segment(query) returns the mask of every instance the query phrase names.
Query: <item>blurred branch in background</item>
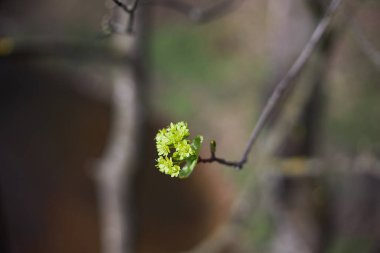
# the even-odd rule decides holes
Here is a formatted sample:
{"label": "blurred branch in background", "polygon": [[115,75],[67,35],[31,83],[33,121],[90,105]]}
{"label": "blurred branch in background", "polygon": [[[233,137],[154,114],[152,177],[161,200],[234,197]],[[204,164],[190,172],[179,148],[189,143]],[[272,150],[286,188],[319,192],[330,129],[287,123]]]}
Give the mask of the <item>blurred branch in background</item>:
{"label": "blurred branch in background", "polygon": [[[111,0],[126,13],[130,16],[129,17],[127,32],[132,33],[134,24],[134,20],[135,14],[138,9],[139,5],[155,5],[165,7],[169,9],[172,9],[188,17],[191,21],[199,23],[209,22],[226,14],[233,10],[236,5],[243,0],[220,0],[207,6],[203,7],[195,6],[191,4],[184,1],[172,0],[148,0],[144,1],[138,0],[134,0],[130,6],[126,3],[119,0]],[[111,32],[115,32],[114,28]]]}
{"label": "blurred branch in background", "polygon": [[139,3],[140,0],[133,0],[132,4],[130,5],[127,4],[122,2],[119,0],[113,0],[113,2],[125,12],[129,15],[128,23],[126,31],[129,33],[132,33],[134,24],[135,16]]}
{"label": "blurred branch in background", "polygon": [[116,63],[120,63],[131,62],[132,60],[130,55],[123,55],[112,46],[108,40],[96,38],[92,40],[66,39],[54,38],[33,38],[11,37],[0,37],[0,58],[4,58],[10,60],[44,58],[51,58],[60,57],[69,59],[86,60],[98,60]]}
{"label": "blurred branch in background", "polygon": [[[140,56],[138,52],[141,41],[141,36],[131,36],[127,34],[121,35],[114,35],[110,37],[113,47],[121,56],[126,56],[124,64],[114,67],[113,84],[113,95],[110,102],[113,106],[111,124],[111,129],[104,155],[99,164],[99,170],[97,176],[98,197],[101,223],[101,248],[103,253],[126,253],[135,252],[136,234],[134,221],[135,217],[134,207],[132,199],[134,195],[134,184],[137,167],[138,148],[141,129],[140,121],[144,118],[141,114],[143,104],[142,99],[138,99],[139,89],[142,89],[142,84],[137,82],[138,61],[142,59],[127,60],[132,55],[138,57]],[[112,10],[110,17],[110,22],[118,25],[118,27],[125,31],[131,29],[133,24],[134,14],[138,4],[138,0],[136,0],[131,7],[125,6],[126,10]],[[144,17],[139,14],[138,21],[140,22]],[[127,10],[128,12],[122,13]]]}
{"label": "blurred branch in background", "polygon": [[[269,100],[272,101],[269,108],[267,103],[262,112],[260,118],[267,118],[275,108],[286,97],[291,96],[290,101],[282,107],[275,126],[271,128],[271,130],[266,137],[265,142],[261,143],[253,162],[253,167],[258,168],[264,168],[268,169],[268,163],[271,166],[279,166],[274,161],[273,152],[282,144],[299,120],[304,112],[305,108],[314,94],[315,87],[321,84],[317,81],[305,82],[305,84],[296,89],[291,92],[285,92],[289,89],[300,74],[310,59],[313,52],[318,48],[319,43],[324,43],[326,33],[332,21],[332,17],[336,12],[342,1],[332,1],[324,16],[319,20],[317,25],[309,40],[295,62],[276,87]],[[212,237],[190,253],[211,252],[220,252],[227,245],[232,244],[237,245],[248,228],[245,226],[258,212],[265,204],[262,199],[262,193],[270,187],[261,184],[266,184],[271,182],[260,182],[260,178],[255,169],[249,173],[239,197],[235,199],[234,207],[229,222]],[[316,70],[316,75],[325,75],[325,72],[328,68],[326,62],[330,58],[323,55],[322,59],[318,59]],[[298,240],[307,243],[306,237],[300,236]],[[322,48],[322,54],[326,54],[331,51],[331,45],[326,53]],[[258,131],[260,132],[265,124],[262,124]],[[280,90],[279,87],[285,87]],[[274,196],[266,196],[271,198]]]}
{"label": "blurred branch in background", "polygon": [[[0,57],[14,59],[42,57],[61,57],[85,59],[99,58],[103,60],[119,62],[131,61],[130,55],[122,55],[101,35],[100,37],[94,37],[93,40],[82,40],[75,38],[70,39],[64,38],[56,38],[46,37],[34,38],[12,37],[0,37]],[[134,25],[135,14],[140,5],[154,5],[161,6],[175,10],[186,15],[194,22],[207,22],[224,15],[233,10],[242,0],[235,0],[229,1],[223,0],[206,7],[198,7],[185,2],[170,0],[147,1],[135,0],[130,7],[119,0],[112,0],[118,7],[128,14],[127,26],[123,28],[123,21],[114,21],[117,16],[120,20],[120,14],[116,14],[114,9],[107,21],[109,27],[111,27],[111,33],[124,33],[122,31],[132,32]]]}
{"label": "blurred branch in background", "polygon": [[[126,47],[128,52],[124,54],[120,53],[114,44],[97,41],[91,41],[91,46],[85,41],[33,40],[18,38],[0,38],[0,57],[19,59],[41,57],[98,58],[124,64],[116,66],[113,73],[113,95],[111,102],[113,108],[110,132],[106,149],[103,157],[99,163],[99,170],[97,176],[100,215],[101,219],[103,253],[123,253],[134,252],[134,236],[135,236],[131,195],[133,194],[132,183],[137,154],[136,147],[137,131],[142,131],[139,127],[141,103],[138,96],[140,87],[135,78],[135,52],[138,43],[132,39],[133,43],[129,44],[131,37],[123,36],[111,36],[112,42],[118,41]],[[210,158],[200,158],[200,162],[215,162],[229,166],[241,168],[246,164],[249,155],[260,134],[277,108],[281,108],[281,113],[274,129],[271,129],[272,138],[267,138],[255,155],[254,164],[259,164],[263,165],[265,159],[270,159],[270,153],[284,138],[295,123],[307,101],[307,97],[313,96],[312,90],[309,85],[302,85],[298,88],[289,92],[316,50],[323,42],[323,38],[328,32],[333,18],[342,0],[332,0],[323,18],[315,21],[317,25],[312,35],[297,59],[275,88],[267,103],[263,109],[257,123],[254,127],[243,153],[241,160],[231,162],[219,157],[212,150]],[[150,0],[144,1],[135,0],[130,7],[118,0],[114,0],[116,12],[122,10],[128,14],[124,20],[114,19],[124,31],[132,31],[135,12],[138,8],[138,1],[142,5],[159,5],[179,12],[196,22],[205,22],[221,16],[232,10],[240,1],[228,1],[222,0],[205,7],[198,7],[184,2],[168,0]],[[198,249],[197,252],[216,252],[215,248],[232,240],[238,243],[242,230],[246,229],[247,221],[260,203],[256,174],[252,173],[245,183],[246,188],[241,193],[242,197],[236,199],[235,209],[226,228],[224,236],[214,240],[214,245],[207,248]],[[362,33],[363,51],[368,51],[370,57],[375,55],[374,63],[379,67],[379,53]],[[288,111],[289,103],[283,108],[279,103],[290,96],[293,109]],[[294,95],[299,92],[300,99],[293,102]],[[0,252],[2,245],[0,236]],[[346,27],[339,27],[342,31]]]}
{"label": "blurred branch in background", "polygon": [[[311,81],[307,81],[304,85],[292,91],[290,101],[283,107],[274,127],[270,129],[269,136],[266,136],[265,142],[261,143],[252,166],[259,168],[272,169],[273,166],[281,171],[277,175],[285,175],[284,177],[274,178],[264,183],[280,183],[276,192],[269,196],[262,196],[262,192],[271,188],[266,185],[257,186],[259,182],[256,177],[261,177],[253,172],[244,183],[244,189],[239,199],[228,223],[212,237],[191,253],[210,252],[222,252],[226,245],[240,245],[245,242],[242,238],[249,229],[259,229],[256,224],[248,228],[249,224],[255,216],[263,203],[262,197],[273,199],[276,205],[270,208],[274,211],[277,240],[274,247],[267,252],[325,252],[330,245],[332,235],[330,229],[332,216],[330,212],[332,207],[328,199],[332,193],[325,183],[324,177],[318,174],[314,174],[312,169],[322,169],[318,160],[315,164],[314,160],[297,158],[286,160],[280,164],[275,162],[271,151],[279,146],[298,121],[310,99],[316,96],[313,87],[324,83],[328,72],[331,68],[331,61],[336,44],[343,32],[349,28],[350,20],[345,14],[337,25],[332,29],[327,29],[326,35],[319,43],[317,59],[313,57],[311,70],[312,72]],[[302,176],[291,174],[301,169]],[[250,247],[249,251],[244,248],[240,251],[235,252],[253,252]],[[316,199],[315,188],[319,191]],[[301,164],[293,163],[300,160]],[[302,71],[302,76],[308,71]],[[285,162],[290,162],[286,167]],[[263,149],[270,151],[265,153]],[[291,182],[287,186],[286,182]],[[322,22],[317,20],[314,22]]]}
{"label": "blurred branch in background", "polygon": [[234,10],[236,6],[244,0],[221,0],[215,1],[208,5],[204,7],[196,6],[187,2],[183,1],[175,0],[146,0],[141,4],[151,5],[155,5],[165,7],[181,13],[187,17],[194,22],[202,23],[210,21],[220,17]]}
{"label": "blurred branch in background", "polygon": [[352,25],[352,30],[354,34],[355,39],[357,43],[357,44],[361,50],[373,64],[377,69],[380,69],[380,53],[375,47],[368,39],[361,28],[358,24],[353,22]]}
{"label": "blurred branch in background", "polygon": [[239,161],[233,162],[218,158],[214,155],[206,159],[200,159],[199,162],[216,162],[241,169],[248,160],[248,157],[256,140],[258,139],[259,135],[266,125],[275,110],[278,106],[289,94],[287,91],[294,85],[295,81],[302,71],[308,62],[317,46],[325,34],[333,19],[334,14],[336,13],[342,1],[343,0],[332,0],[323,17],[318,24],[307,43],[293,64],[285,75],[276,86],[261,112],[258,120],[253,129],[243,153],[242,157]]}
{"label": "blurred branch in background", "polygon": [[138,104],[136,97],[136,86],[131,73],[125,70],[115,73],[114,79],[113,98],[112,96],[113,111],[112,122],[107,145],[104,156],[100,162],[99,172],[97,176],[99,205],[101,217],[102,239],[102,252],[107,253],[122,253],[134,251],[134,229],[131,206],[131,198],[132,194],[130,185],[132,184],[136,154],[134,147],[136,136],[138,117]]}

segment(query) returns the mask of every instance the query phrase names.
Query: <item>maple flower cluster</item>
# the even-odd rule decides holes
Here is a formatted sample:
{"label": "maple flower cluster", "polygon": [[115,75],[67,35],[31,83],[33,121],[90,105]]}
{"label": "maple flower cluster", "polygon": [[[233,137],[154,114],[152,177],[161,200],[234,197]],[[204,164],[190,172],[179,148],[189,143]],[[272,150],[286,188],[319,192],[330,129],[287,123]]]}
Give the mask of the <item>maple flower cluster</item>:
{"label": "maple flower cluster", "polygon": [[155,138],[157,152],[159,156],[157,160],[156,166],[160,172],[170,175],[172,177],[178,177],[181,171],[180,165],[195,154],[195,150],[190,144],[190,140],[186,139],[190,134],[187,123],[181,121],[175,124],[171,123],[167,128],[160,129]]}
{"label": "maple flower cluster", "polygon": [[198,161],[199,152],[203,140],[203,136],[196,136],[192,142],[188,139],[190,132],[186,122],[181,121],[176,124],[172,123],[167,127],[159,130],[155,138],[158,157],[156,166],[160,172],[164,173],[173,177],[186,178],[191,174]]}

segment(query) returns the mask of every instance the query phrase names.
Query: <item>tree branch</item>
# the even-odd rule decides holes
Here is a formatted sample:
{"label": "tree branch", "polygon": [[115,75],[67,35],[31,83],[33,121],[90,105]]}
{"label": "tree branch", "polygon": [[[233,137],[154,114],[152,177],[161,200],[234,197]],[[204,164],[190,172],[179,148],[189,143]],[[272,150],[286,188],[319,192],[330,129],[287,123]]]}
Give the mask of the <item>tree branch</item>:
{"label": "tree branch", "polygon": [[135,12],[137,9],[139,2],[139,0],[134,0],[134,1],[131,6],[128,6],[128,5],[124,3],[119,0],[113,0],[114,3],[121,8],[126,12],[130,14]]}
{"label": "tree branch", "polygon": [[140,0],[134,0],[131,6],[128,5],[124,3],[119,0],[113,0],[114,3],[124,11],[128,14],[129,14],[129,18],[128,22],[127,31],[128,33],[132,33],[133,32],[133,28],[135,16],[135,14],[138,8]]}
{"label": "tree branch", "polygon": [[248,160],[248,156],[251,151],[254,144],[263,129],[272,115],[274,110],[285,96],[286,93],[305,66],[324,34],[326,33],[327,29],[331,23],[334,15],[338,9],[342,1],[343,0],[332,0],[326,11],[325,15],[320,21],[311,36],[309,40],[298,57],[283,78],[276,86],[260,114],[258,121],[252,131],[241,158],[239,161],[227,161],[223,159],[215,157],[215,155],[211,155],[211,157],[206,159],[200,158],[198,162],[216,162],[241,169]]}
{"label": "tree branch", "polygon": [[187,17],[194,22],[202,23],[210,21],[224,15],[233,9],[236,5],[236,4],[241,2],[241,0],[221,0],[209,6],[203,7],[198,7],[188,3],[176,0],[160,0],[154,1],[148,0],[140,3],[140,0],[134,0],[133,5],[129,6],[121,1],[119,0],[112,0],[116,5],[129,15],[128,25],[127,32],[132,34],[135,14],[138,8],[139,4],[149,5],[153,5],[162,6],[167,8],[172,9],[183,14]]}

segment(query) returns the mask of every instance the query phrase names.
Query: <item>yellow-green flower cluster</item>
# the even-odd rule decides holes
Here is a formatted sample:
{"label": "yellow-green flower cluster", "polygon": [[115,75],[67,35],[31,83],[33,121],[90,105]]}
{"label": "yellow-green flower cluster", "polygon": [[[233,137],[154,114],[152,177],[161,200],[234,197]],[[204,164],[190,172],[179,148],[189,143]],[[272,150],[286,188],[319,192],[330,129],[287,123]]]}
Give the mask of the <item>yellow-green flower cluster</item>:
{"label": "yellow-green flower cluster", "polygon": [[160,156],[157,160],[157,165],[156,165],[159,169],[160,172],[170,175],[173,177],[177,177],[179,175],[180,169],[179,165],[174,165],[171,157],[164,157]]}
{"label": "yellow-green flower cluster", "polygon": [[160,172],[170,175],[172,177],[178,177],[181,170],[180,165],[183,162],[188,158],[195,154],[195,152],[190,144],[190,142],[187,138],[190,134],[186,122],[179,122],[175,124],[172,123],[166,128],[159,130],[155,138],[156,142],[156,146],[159,157],[156,166]]}

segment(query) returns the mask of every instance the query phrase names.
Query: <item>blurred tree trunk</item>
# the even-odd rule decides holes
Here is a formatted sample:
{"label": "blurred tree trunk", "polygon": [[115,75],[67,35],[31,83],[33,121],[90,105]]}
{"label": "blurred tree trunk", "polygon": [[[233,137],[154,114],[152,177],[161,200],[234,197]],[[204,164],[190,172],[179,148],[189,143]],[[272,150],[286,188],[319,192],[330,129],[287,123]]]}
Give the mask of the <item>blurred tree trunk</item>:
{"label": "blurred tree trunk", "polygon": [[136,208],[134,204],[136,195],[135,191],[137,179],[137,170],[140,166],[140,155],[143,151],[144,136],[147,131],[146,119],[147,105],[146,81],[148,74],[145,67],[146,57],[146,42],[144,42],[146,35],[145,31],[149,13],[145,10],[139,11],[135,18],[137,22],[133,22],[133,34],[127,34],[129,17],[121,8],[115,7],[110,22],[116,26],[118,31],[125,35],[111,35],[115,50],[125,57],[125,64],[113,67],[113,95],[110,102],[113,105],[111,127],[106,148],[99,165],[99,171],[97,175],[99,207],[101,216],[102,246],[102,253],[122,253],[135,252],[136,245]]}
{"label": "blurred tree trunk", "polygon": [[[309,174],[307,160],[314,156],[317,144],[322,97],[322,86],[326,77],[330,60],[334,36],[332,31],[323,37],[318,50],[311,63],[298,80],[297,89],[302,89],[302,86],[311,85],[311,90],[306,100],[302,106],[301,112],[275,153],[277,157],[287,163],[287,167],[291,167],[290,171],[298,171],[297,175],[287,174],[281,170],[286,168],[280,168],[280,174],[284,173],[284,175],[274,179],[276,187],[273,193],[273,212],[276,224],[276,231],[273,244],[273,253],[311,253],[324,252],[328,243],[329,236],[327,206],[328,202],[326,185],[321,177]],[[272,68],[275,83],[284,74],[290,64],[303,47],[323,15],[325,9],[322,1],[313,1],[312,5],[305,1],[270,1],[270,19],[273,23],[271,36],[272,46]]]}

